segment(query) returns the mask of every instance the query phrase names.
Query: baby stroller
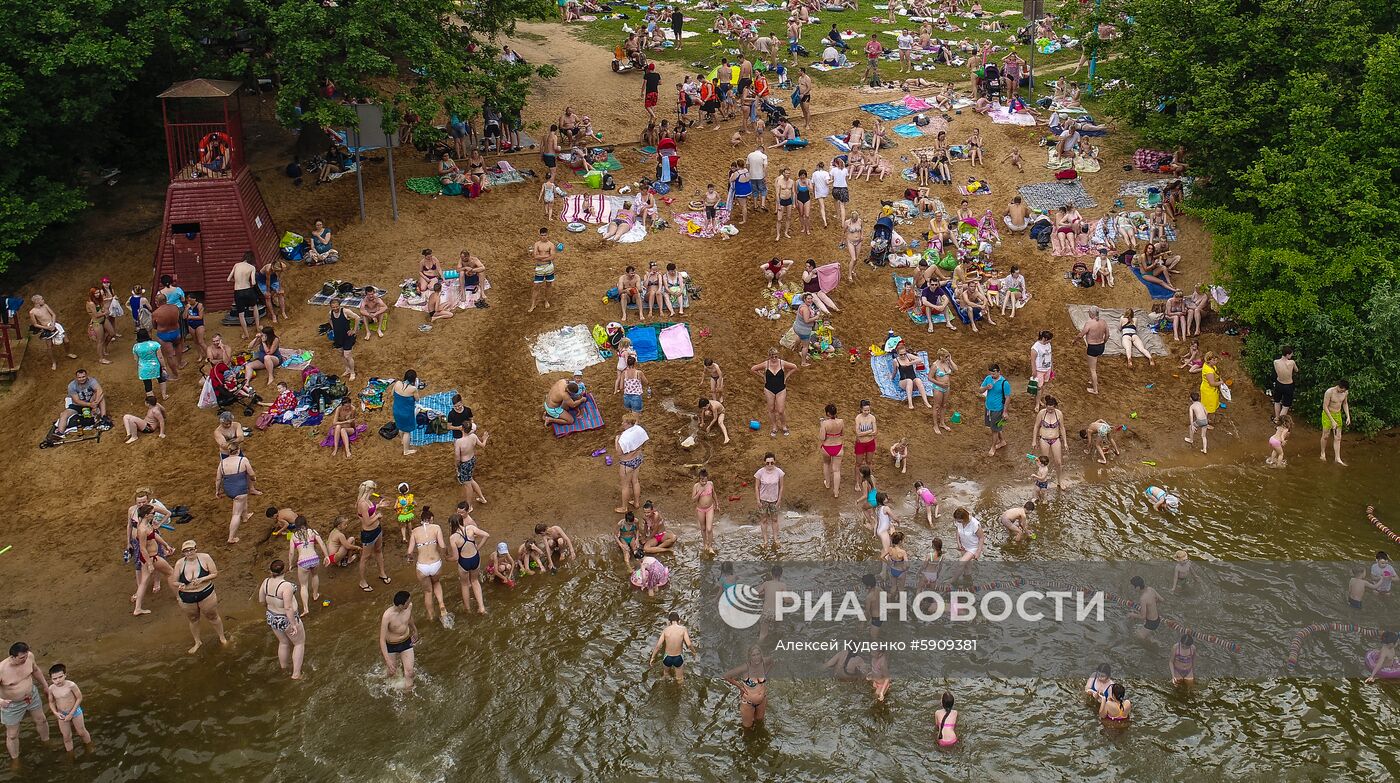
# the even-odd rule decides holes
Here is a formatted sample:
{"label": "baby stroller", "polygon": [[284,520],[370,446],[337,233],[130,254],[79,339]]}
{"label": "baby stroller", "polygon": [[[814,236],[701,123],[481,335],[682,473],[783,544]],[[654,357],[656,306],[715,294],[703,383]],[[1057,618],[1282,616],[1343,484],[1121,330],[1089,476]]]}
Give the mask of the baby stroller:
{"label": "baby stroller", "polygon": [[893,227],[887,223],[879,221],[875,225],[870,243],[869,263],[874,266],[879,267],[887,266],[889,253],[893,238]]}
{"label": "baby stroller", "polygon": [[787,110],[779,103],[770,97],[763,97],[759,105],[766,117],[766,123],[769,127],[773,127],[787,120]]}
{"label": "baby stroller", "polygon": [[241,378],[239,373],[230,368],[226,363],[218,362],[213,365],[207,376],[207,383],[214,396],[215,404],[220,412],[227,409],[241,405],[245,416],[252,416],[257,403],[261,401],[261,397]]}
{"label": "baby stroller", "polygon": [[658,149],[657,157],[656,184],[665,186],[665,191],[658,190],[659,193],[669,192],[670,189],[678,189],[683,188],[683,179],[678,170],[679,154],[673,144],[668,144]]}
{"label": "baby stroller", "polygon": [[999,69],[995,63],[988,62],[984,68],[981,81],[983,96],[996,103],[1000,104],[1002,92],[1001,75]]}
{"label": "baby stroller", "polygon": [[113,429],[113,424],[109,416],[97,414],[92,408],[83,406],[70,418],[65,429],[60,431],[56,422],[50,426],[48,433],[38,445],[41,450],[90,440],[100,442],[101,433]]}

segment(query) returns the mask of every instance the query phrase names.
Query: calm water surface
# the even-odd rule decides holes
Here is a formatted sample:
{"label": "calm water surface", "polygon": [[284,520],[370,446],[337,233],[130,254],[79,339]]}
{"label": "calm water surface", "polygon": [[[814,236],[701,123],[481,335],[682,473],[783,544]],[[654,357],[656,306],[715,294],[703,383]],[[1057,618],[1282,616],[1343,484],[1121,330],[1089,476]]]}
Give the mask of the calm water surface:
{"label": "calm water surface", "polygon": [[[651,600],[630,588],[607,541],[587,542],[585,559],[564,578],[527,578],[515,591],[488,590],[488,617],[458,615],[454,631],[424,626],[418,689],[408,696],[387,686],[376,646],[379,605],[338,606],[311,619],[308,681],[295,685],[278,674],[267,628],[239,617],[237,645],[226,654],[158,656],[79,676],[98,751],[70,763],[39,749],[28,726],[25,731],[26,780],[83,781],[307,780],[316,781],[455,781],[490,776],[503,780],[850,781],[1393,780],[1400,775],[1400,682],[1377,688],[1354,680],[1202,680],[1192,692],[1127,677],[1136,719],[1126,728],[1104,728],[1078,695],[1083,680],[897,680],[886,704],[876,706],[866,684],[799,680],[771,682],[767,726],[746,735],[739,727],[734,689],[693,671],[681,690],[644,666],[665,611],[694,605],[700,596],[691,525],[681,522],[683,552],[666,592]],[[1285,472],[1247,465],[1136,474],[1114,468],[1063,494],[1042,517],[1042,533],[1034,548],[1001,553],[1003,536],[994,536],[990,557],[998,559],[1161,559],[1183,546],[1202,559],[1361,560],[1385,543],[1361,515],[1368,501],[1400,520],[1389,445],[1350,448],[1351,468],[1321,467],[1303,447]],[[868,535],[851,521],[799,523],[791,532],[787,558],[849,559],[873,555]],[[960,746],[941,753],[932,739],[933,713],[945,688],[958,695]],[[987,512],[1025,497],[1023,486],[984,491],[971,481],[957,481],[949,496]],[[1146,511],[1137,494],[1147,482],[1171,486],[1183,498],[1183,513],[1169,519]],[[720,525],[721,557],[751,559],[750,531],[733,523]],[[911,554],[927,551],[929,532],[915,527]],[[460,609],[454,572],[444,584],[450,607]],[[1360,653],[1366,643],[1343,638],[1323,642]],[[952,538],[946,507],[939,532]]]}

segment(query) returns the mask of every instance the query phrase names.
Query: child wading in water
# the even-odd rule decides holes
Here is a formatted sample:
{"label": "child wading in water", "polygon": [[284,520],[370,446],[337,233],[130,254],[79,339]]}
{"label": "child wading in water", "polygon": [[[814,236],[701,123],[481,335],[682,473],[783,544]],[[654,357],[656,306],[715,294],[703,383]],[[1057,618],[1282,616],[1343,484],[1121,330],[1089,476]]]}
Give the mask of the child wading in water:
{"label": "child wading in water", "polygon": [[916,504],[915,515],[924,514],[928,523],[931,528],[937,513],[939,500],[936,495],[921,482],[915,481],[914,486],[915,500]]}
{"label": "child wading in water", "polygon": [[1266,464],[1282,467],[1287,465],[1284,454],[1284,448],[1293,423],[1290,415],[1284,414],[1279,421],[1275,432],[1269,439],[1269,445],[1271,449],[1271,454],[1266,460]]}
{"label": "child wading in water", "polygon": [[49,670],[51,684],[48,690],[48,701],[50,709],[56,717],[66,750],[71,753],[74,749],[73,735],[75,731],[91,751],[94,742],[85,727],[81,704],[83,697],[78,685],[67,678],[65,665],[57,662]]}

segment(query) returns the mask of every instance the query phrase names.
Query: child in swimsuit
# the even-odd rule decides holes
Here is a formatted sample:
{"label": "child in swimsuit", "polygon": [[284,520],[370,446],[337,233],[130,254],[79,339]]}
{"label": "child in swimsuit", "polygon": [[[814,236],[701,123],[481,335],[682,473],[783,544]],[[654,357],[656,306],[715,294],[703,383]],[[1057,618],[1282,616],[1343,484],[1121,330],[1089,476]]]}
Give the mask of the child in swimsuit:
{"label": "child in swimsuit", "polygon": [[1287,465],[1284,455],[1284,446],[1290,432],[1292,423],[1290,415],[1284,414],[1278,422],[1275,433],[1270,437],[1268,442],[1271,449],[1271,454],[1266,460],[1266,464],[1282,467]]}
{"label": "child in swimsuit", "polygon": [[958,711],[954,708],[955,700],[951,692],[946,692],[942,695],[941,702],[942,708],[935,712],[935,719],[937,723],[937,729],[938,743],[940,747],[949,747],[957,743],[957,737],[954,729],[957,721]]}
{"label": "child in swimsuit", "polygon": [[902,473],[907,473],[908,457],[909,448],[907,438],[902,438],[890,447],[889,452],[894,462],[895,466]]}
{"label": "child in swimsuit", "polygon": [[490,557],[488,561],[487,572],[491,578],[513,588],[516,583],[514,577],[517,565],[506,542],[499,542],[496,550]]}
{"label": "child in swimsuit", "polygon": [[921,482],[917,481],[913,484],[916,504],[915,515],[924,514],[930,527],[932,527],[934,519],[937,515],[939,501],[936,495]]}
{"label": "child in swimsuit", "polygon": [[1192,634],[1184,634],[1173,648],[1170,664],[1170,672],[1173,684],[1185,684],[1194,682],[1194,659],[1196,651]]}
{"label": "child in swimsuit", "polygon": [[402,540],[406,543],[408,539],[407,528],[416,519],[416,503],[414,495],[407,483],[400,483],[397,488],[398,496],[395,502],[395,507],[397,514],[397,519],[401,525]]}
{"label": "child in swimsuit", "polygon": [[1041,456],[1037,458],[1036,472],[1034,476],[1036,488],[1036,502],[1044,502],[1045,497],[1048,492],[1050,458],[1047,456]]}

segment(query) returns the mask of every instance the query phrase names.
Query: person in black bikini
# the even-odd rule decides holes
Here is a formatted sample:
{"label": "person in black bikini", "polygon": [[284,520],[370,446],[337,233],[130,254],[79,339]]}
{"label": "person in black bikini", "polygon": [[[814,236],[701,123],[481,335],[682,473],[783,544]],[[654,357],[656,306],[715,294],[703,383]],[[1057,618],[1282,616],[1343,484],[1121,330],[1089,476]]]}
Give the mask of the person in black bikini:
{"label": "person in black bikini", "polygon": [[198,552],[196,542],[189,539],[182,544],[182,557],[174,566],[177,585],[177,594],[181,609],[185,614],[195,643],[186,653],[193,654],[201,648],[200,619],[201,615],[214,627],[221,645],[227,645],[222,619],[218,611],[218,598],[214,591],[213,580],[218,576],[218,570],[210,555]]}
{"label": "person in black bikini", "polygon": [[868,667],[864,659],[852,649],[849,648],[843,651],[839,651],[825,662],[824,668],[832,670],[835,677],[842,680],[864,680],[868,671]]}
{"label": "person in black bikini", "polygon": [[292,679],[301,680],[301,669],[305,651],[305,630],[297,611],[296,586],[283,575],[285,564],[281,559],[272,561],[269,567],[270,576],[260,585],[258,601],[266,607],[265,617],[267,625],[271,628],[278,641],[278,656],[280,667],[285,671],[288,667],[290,657]]}
{"label": "person in black bikini", "polygon": [[762,722],[766,715],[766,673],[772,665],[772,659],[764,657],[758,647],[750,649],[749,659],[746,663],[727,672],[723,677],[724,681],[734,686],[739,690],[741,723],[745,729],[751,729],[756,722]]}
{"label": "person in black bikini", "polygon": [[781,359],[777,348],[771,348],[766,362],[752,366],[750,371],[764,378],[764,387],[768,411],[772,424],[771,437],[776,437],[780,427],[784,435],[789,435],[785,417],[785,404],[787,395],[786,381],[790,374],[798,369],[797,365]]}
{"label": "person in black bikini", "polygon": [[470,508],[460,508],[449,519],[450,536],[449,545],[456,556],[459,569],[459,581],[465,609],[469,611],[474,596],[478,614],[485,614],[480,582],[476,573],[481,564],[480,547],[489,538],[489,534],[477,527],[469,514]]}

